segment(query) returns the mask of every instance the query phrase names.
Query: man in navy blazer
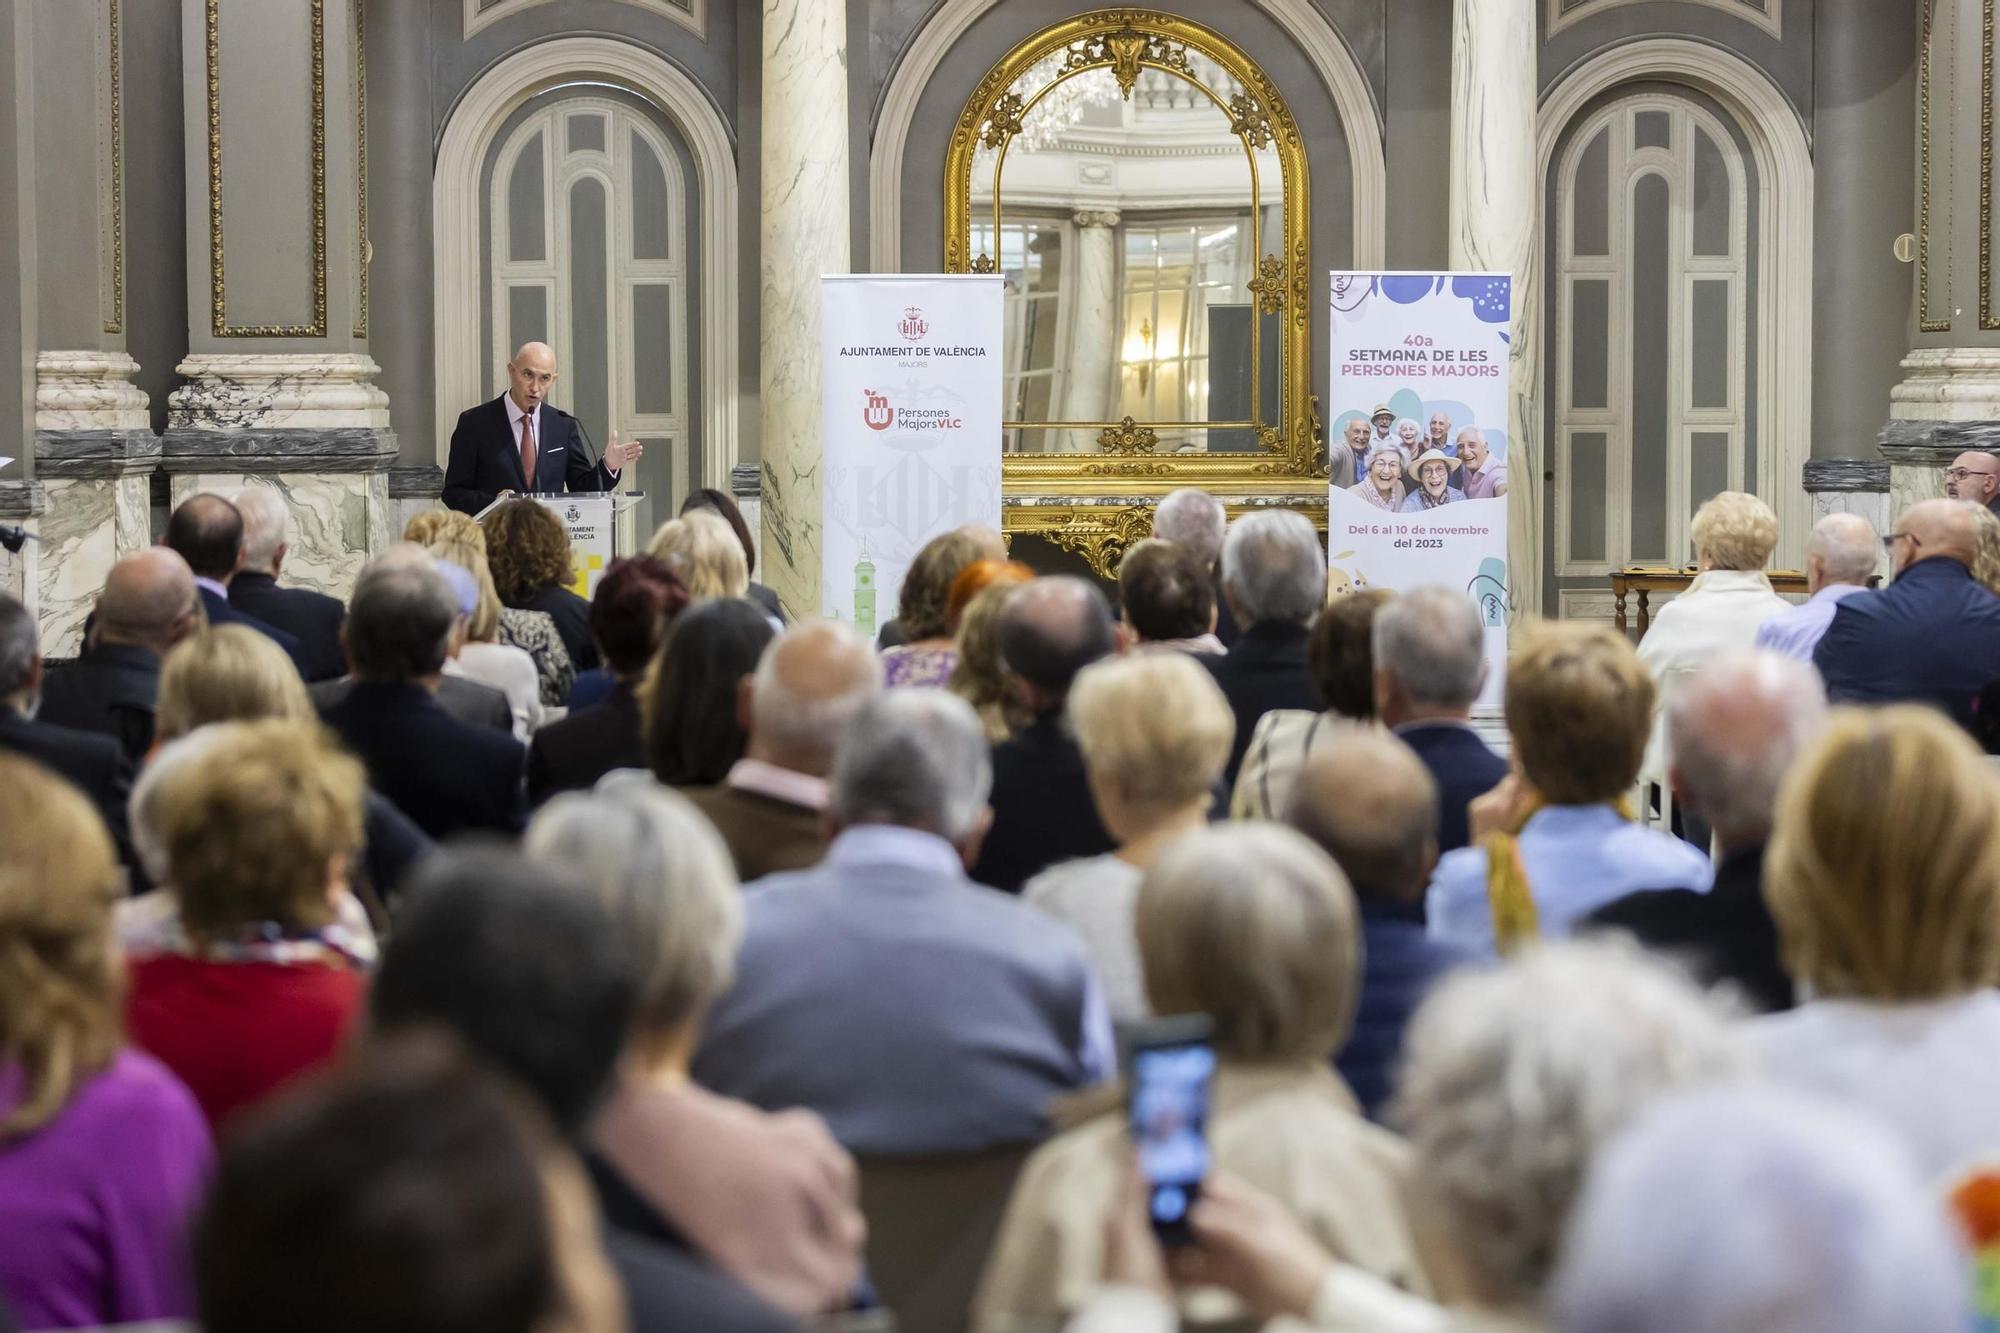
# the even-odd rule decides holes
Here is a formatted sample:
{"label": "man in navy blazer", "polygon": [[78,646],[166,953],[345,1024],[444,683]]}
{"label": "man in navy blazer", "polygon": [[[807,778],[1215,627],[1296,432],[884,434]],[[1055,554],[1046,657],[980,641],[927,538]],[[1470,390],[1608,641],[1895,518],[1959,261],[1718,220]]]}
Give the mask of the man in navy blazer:
{"label": "man in navy blazer", "polygon": [[1468,845],[1468,805],[1497,785],[1507,772],[1507,762],[1483,742],[1469,725],[1470,711],[1485,681],[1484,629],[1476,604],[1465,592],[1445,587],[1418,588],[1391,600],[1378,611],[1371,629],[1377,715],[1417,756],[1435,780],[1439,855]]}
{"label": "man in navy blazer", "polygon": [[233,503],[219,495],[204,493],[191,496],[171,513],[163,543],[185,559],[192,573],[209,625],[239,624],[265,635],[282,646],[304,676],[311,676],[311,664],[300,638],[231,605],[229,587],[244,563],[244,526],[242,516]]}
{"label": "man in navy blazer", "polygon": [[601,463],[592,461],[578,420],[545,401],[556,376],[554,353],[545,343],[524,343],[507,366],[509,389],[499,398],[462,412],[452,434],[442,493],[445,506],[471,515],[482,512],[504,493],[559,494],[568,491],[604,491],[613,489],[625,466],[640,459],[644,448],[639,442],[619,443],[614,430]]}
{"label": "man in navy blazer", "polygon": [[1941,498],[1920,503],[1903,514],[1885,540],[1896,577],[1888,587],[1849,596],[1840,603],[1813,656],[1831,702],[1878,703],[1909,700],[1938,706],[1963,726],[1970,727],[1974,698],[1985,685],[2000,675],[2000,599],[1973,580],[1970,568],[1977,551],[1977,510],[1972,503]]}

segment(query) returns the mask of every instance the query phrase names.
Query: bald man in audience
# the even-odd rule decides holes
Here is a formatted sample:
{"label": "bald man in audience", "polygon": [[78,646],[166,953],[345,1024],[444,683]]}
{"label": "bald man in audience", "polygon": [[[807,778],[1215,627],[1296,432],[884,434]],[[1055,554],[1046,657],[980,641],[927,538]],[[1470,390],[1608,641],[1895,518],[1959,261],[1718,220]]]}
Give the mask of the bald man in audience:
{"label": "bald man in audience", "polygon": [[1888,587],[1847,597],[1838,607],[1813,656],[1832,703],[1918,702],[1932,704],[1969,729],[1975,695],[2000,672],[2000,599],[1972,579],[1971,567],[1977,552],[1977,511],[1970,503],[1946,499],[1921,502],[1903,514],[1885,540],[1895,577]]}
{"label": "bald man in audience", "polygon": [[231,501],[212,493],[199,493],[182,502],[170,515],[162,544],[180,554],[188,563],[210,625],[237,624],[254,630],[277,642],[306,677],[311,680],[309,660],[299,637],[231,605],[228,588],[243,567],[245,526],[241,513]]}
{"label": "bald man in audience", "polygon": [[1319,749],[1298,774],[1285,815],[1286,821],[1325,850],[1345,873],[1358,901],[1363,931],[1363,976],[1353,1033],[1336,1058],[1338,1068],[1368,1115],[1376,1117],[1392,1091],[1392,1073],[1399,1062],[1405,1026],[1435,981],[1471,957],[1456,947],[1427,937],[1423,913],[1424,894],[1438,855],[1438,789],[1428,768],[1403,740],[1377,732],[1358,732],[1340,744]]}
{"label": "bald man in audience", "polygon": [[1036,874],[1059,861],[1108,853],[1115,847],[1094,807],[1079,746],[1063,721],[1068,692],[1079,671],[1115,650],[1115,631],[1105,599],[1095,585],[1076,577],[1047,577],[1019,586],[1009,598],[996,627],[1001,656],[1015,690],[1033,717],[1017,736],[993,746],[992,825],[971,875],[977,882],[1015,894]]}
{"label": "bald man in audience", "polygon": [[114,737],[136,764],[152,747],[161,660],[169,649],[205,623],[192,572],[183,557],[163,547],[153,547],[116,561],[96,602],[91,635],[79,659],[50,668],[44,677],[38,717],[45,722]]}
{"label": "bald man in audience", "polygon": [[1944,471],[1946,497],[1980,504],[2000,517],[2000,455],[1982,451],[1966,451],[1958,455]]}
{"label": "bald man in audience", "polygon": [[1866,588],[1878,565],[1882,547],[1870,522],[1855,514],[1835,513],[1818,520],[1807,545],[1806,567],[1809,601],[1765,619],[1756,636],[1755,646],[1804,662],[1811,662],[1815,648],[1826,632],[1840,602]]}
{"label": "bald man in audience", "polygon": [[745,751],[720,784],[682,789],[719,831],[744,882],[782,871],[801,870],[819,863],[827,844],[828,783],[841,735],[855,714],[883,688],[883,667],[868,642],[843,623],[810,620],[785,631],[766,647],[755,673],[740,685],[736,710],[747,735]]}
{"label": "bald man in audience", "polygon": [[1638,892],[1603,907],[1589,917],[1586,926],[1625,929],[1647,947],[1676,956],[1704,985],[1727,983],[1763,1013],[1791,1008],[1795,989],[1781,957],[1777,928],[1763,896],[1763,863],[1781,785],[1799,754],[1814,741],[1825,721],[1826,707],[1819,680],[1807,664],[1766,650],[1725,654],[1704,667],[1669,701],[1666,719],[1673,757],[1668,778],[1676,801],[1712,829],[1716,851],[1713,886],[1707,894],[1672,888]]}

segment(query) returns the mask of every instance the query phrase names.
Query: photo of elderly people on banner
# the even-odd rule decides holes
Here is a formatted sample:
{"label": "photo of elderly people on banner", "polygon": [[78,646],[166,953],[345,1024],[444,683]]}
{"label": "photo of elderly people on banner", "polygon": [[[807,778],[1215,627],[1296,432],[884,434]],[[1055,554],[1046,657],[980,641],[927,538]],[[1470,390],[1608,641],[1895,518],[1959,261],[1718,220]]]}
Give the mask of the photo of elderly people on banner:
{"label": "photo of elderly people on banner", "polygon": [[1440,584],[1464,589],[1478,604],[1488,631],[1489,678],[1485,694],[1495,699],[1506,645],[1510,281],[1502,274],[1335,273],[1331,278],[1333,440],[1329,449],[1329,566],[1331,587],[1403,589]]}

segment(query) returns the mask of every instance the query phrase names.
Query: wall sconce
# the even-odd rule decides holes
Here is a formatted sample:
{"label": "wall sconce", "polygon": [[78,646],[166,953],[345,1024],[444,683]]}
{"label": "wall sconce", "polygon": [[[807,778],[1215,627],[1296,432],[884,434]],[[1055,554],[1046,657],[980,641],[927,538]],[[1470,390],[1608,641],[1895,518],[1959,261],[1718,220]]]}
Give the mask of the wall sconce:
{"label": "wall sconce", "polygon": [[1123,360],[1136,371],[1139,389],[1142,394],[1148,391],[1151,373],[1155,335],[1149,318],[1143,318],[1136,337],[1128,338],[1123,350]]}

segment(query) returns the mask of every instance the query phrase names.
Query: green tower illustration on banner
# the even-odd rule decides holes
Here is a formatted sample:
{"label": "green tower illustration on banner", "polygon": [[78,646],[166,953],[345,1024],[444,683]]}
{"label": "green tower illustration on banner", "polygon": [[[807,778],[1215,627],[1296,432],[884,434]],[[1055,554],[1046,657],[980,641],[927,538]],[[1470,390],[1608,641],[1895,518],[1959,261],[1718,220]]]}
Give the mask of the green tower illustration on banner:
{"label": "green tower illustration on banner", "polygon": [[863,637],[872,639],[876,631],[876,567],[869,558],[864,543],[859,560],[855,566],[854,609],[856,628]]}

